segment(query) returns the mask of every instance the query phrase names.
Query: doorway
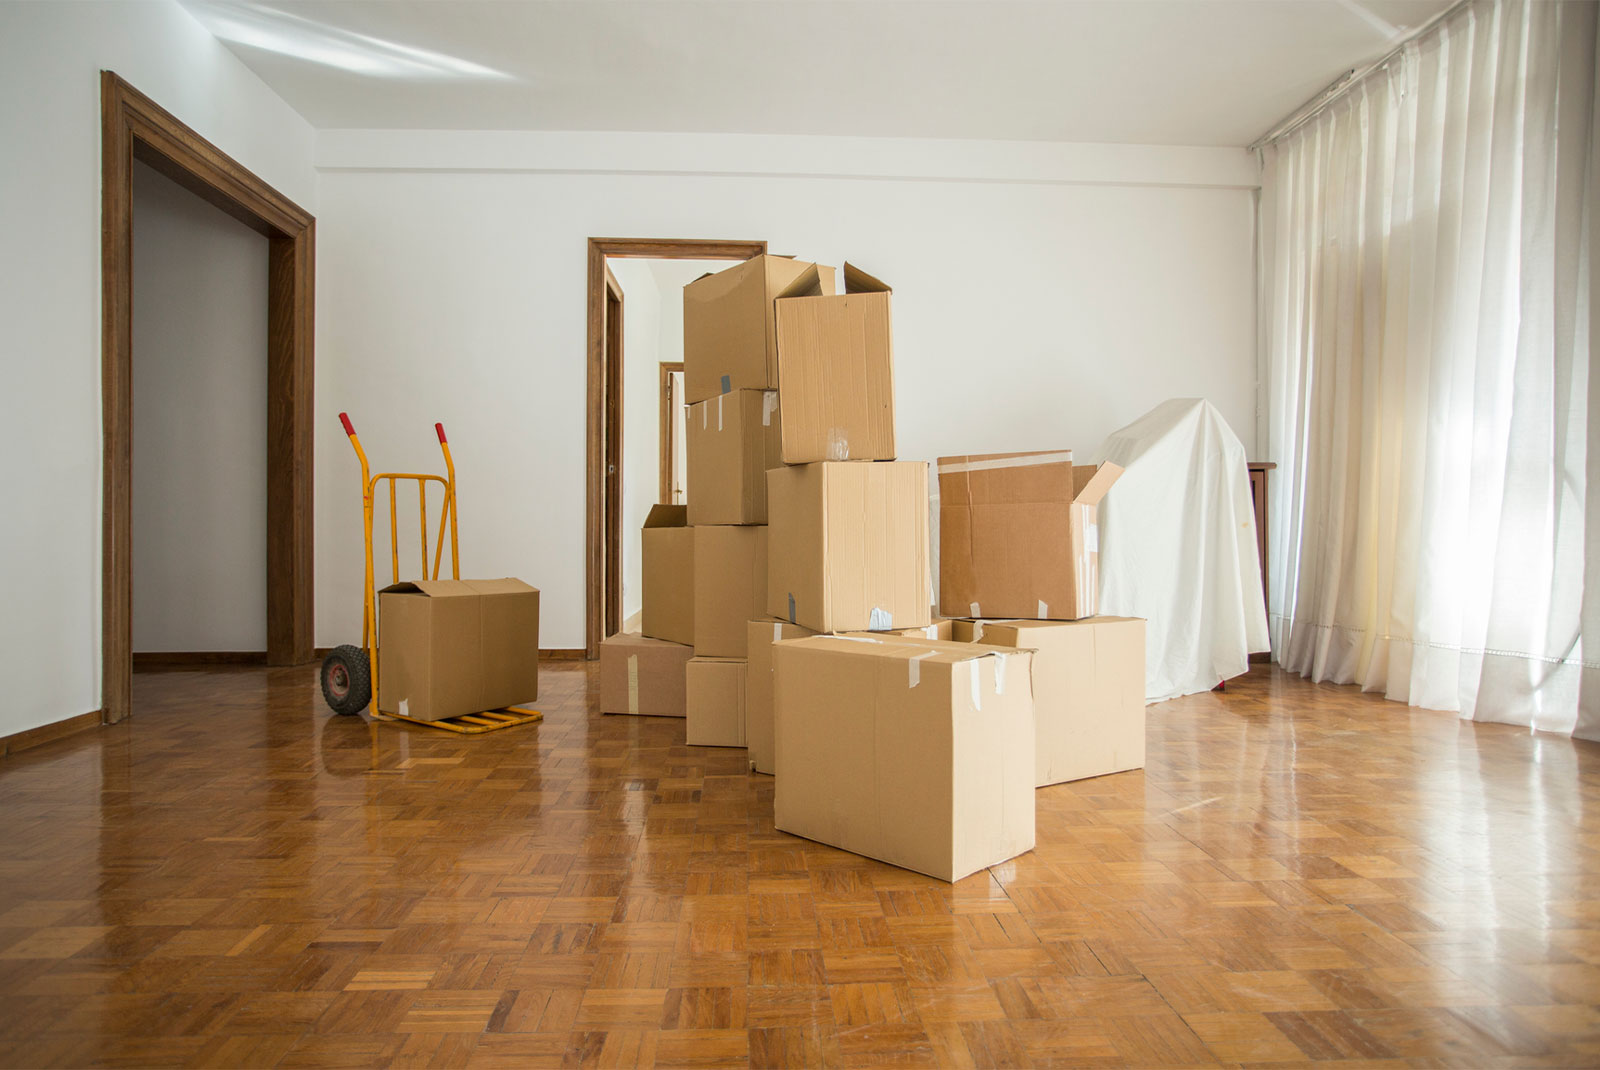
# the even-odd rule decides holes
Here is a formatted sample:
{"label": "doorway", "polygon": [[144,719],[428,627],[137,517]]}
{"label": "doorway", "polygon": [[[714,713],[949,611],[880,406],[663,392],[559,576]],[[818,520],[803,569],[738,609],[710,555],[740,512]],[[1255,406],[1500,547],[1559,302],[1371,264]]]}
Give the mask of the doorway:
{"label": "doorway", "polygon": [[267,299],[266,524],[266,662],[272,665],[302,664],[313,660],[312,515],[312,459],[315,218],[111,71],[102,71],[102,391],[103,437],[102,614],[102,722],[115,724],[130,713],[132,657],[132,193],[134,160],[141,162],[268,238]]}
{"label": "doorway", "polygon": [[[653,260],[668,261],[739,261],[767,252],[765,241],[720,241],[590,238],[588,246],[588,419],[586,545],[586,657],[597,658],[601,639],[620,630],[629,617],[624,565],[625,515],[633,504],[630,487],[642,486],[658,501],[659,469],[653,460],[646,469],[630,472],[624,431],[631,407],[623,402],[635,387],[656,395],[660,381],[656,372],[630,378],[624,359],[626,288],[609,269],[607,261]],[[655,450],[658,435],[648,435],[648,449]],[[611,293],[614,286],[620,294],[613,305]],[[644,405],[644,413],[653,413],[656,405]]]}

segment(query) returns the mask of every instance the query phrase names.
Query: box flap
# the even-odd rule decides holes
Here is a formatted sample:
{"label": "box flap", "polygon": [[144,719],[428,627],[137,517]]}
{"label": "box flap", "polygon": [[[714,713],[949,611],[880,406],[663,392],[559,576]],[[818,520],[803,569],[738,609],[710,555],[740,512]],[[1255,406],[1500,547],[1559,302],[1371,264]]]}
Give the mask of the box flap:
{"label": "box flap", "polygon": [[786,286],[777,293],[775,300],[796,297],[828,296],[827,291],[823,284],[818,264],[811,264]]}
{"label": "box flap", "polygon": [[687,504],[658,504],[651,507],[643,526],[645,529],[658,528],[688,527]]}
{"label": "box flap", "polygon": [[881,636],[851,635],[819,635],[807,638],[785,641],[800,643],[842,653],[866,653],[898,660],[953,664],[975,661],[988,657],[1006,657],[1017,652],[1013,649],[973,643],[925,639],[913,636],[902,636],[886,633]]}
{"label": "box flap", "polygon": [[461,581],[468,584],[474,591],[485,595],[538,593],[536,589],[520,580],[513,578]]}
{"label": "box flap", "polygon": [[843,269],[846,294],[875,293],[892,293],[892,288],[877,278],[846,262]]}
{"label": "box flap", "polygon": [[[1111,486],[1119,478],[1123,471],[1123,467],[1111,462],[1105,462],[1095,469],[1091,466],[1080,466],[1074,468],[1074,483],[1076,491],[1073,501],[1076,505],[1092,506],[1098,503]],[[1085,479],[1080,486],[1080,472]]]}
{"label": "box flap", "polygon": [[452,580],[414,580],[398,582],[381,589],[379,593],[403,593],[420,594],[432,598],[474,596],[479,594],[470,581]]}

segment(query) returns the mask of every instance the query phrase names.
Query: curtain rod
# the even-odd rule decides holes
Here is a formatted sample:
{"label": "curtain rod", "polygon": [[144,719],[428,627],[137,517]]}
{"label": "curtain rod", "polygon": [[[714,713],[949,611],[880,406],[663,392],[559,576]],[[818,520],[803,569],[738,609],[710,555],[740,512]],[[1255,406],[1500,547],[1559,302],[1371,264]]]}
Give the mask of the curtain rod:
{"label": "curtain rod", "polygon": [[1323,89],[1304,102],[1248,146],[1246,151],[1254,152],[1288,135],[1312,119],[1334,101],[1375,72],[1384,67],[1408,46],[1433,30],[1460,11],[1470,6],[1473,0],[1457,0],[1408,34],[1378,59],[1362,67],[1349,69]]}

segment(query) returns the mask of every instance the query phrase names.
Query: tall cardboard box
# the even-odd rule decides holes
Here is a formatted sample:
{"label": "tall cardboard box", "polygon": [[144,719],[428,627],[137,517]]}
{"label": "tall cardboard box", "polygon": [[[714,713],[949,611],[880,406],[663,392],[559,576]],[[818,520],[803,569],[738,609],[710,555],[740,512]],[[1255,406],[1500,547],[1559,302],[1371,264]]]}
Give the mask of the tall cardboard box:
{"label": "tall cardboard box", "polygon": [[771,775],[774,771],[774,735],[772,649],[773,644],[790,639],[807,637],[817,634],[807,628],[781,621],[764,619],[749,622],[747,632],[746,743],[751,763],[756,772]]}
{"label": "tall cardboard box", "polygon": [[685,400],[691,404],[734,390],[778,388],[775,298],[810,268],[817,268],[819,283],[828,294],[834,291],[834,269],[786,257],[762,255],[693,281],[683,289]]}
{"label": "tall cardboard box", "polygon": [[768,475],[770,549],[765,614],[821,632],[921,627],[931,623],[929,600],[927,465],[920,462],[825,462],[771,470]]}
{"label": "tall cardboard box", "polygon": [[782,465],[779,447],[778,393],[771,390],[738,390],[702,401],[688,407],[686,440],[688,484],[694,489],[688,500],[688,520],[691,525],[763,525],[767,523],[766,470]]}
{"label": "tall cardboard box", "polygon": [[768,544],[769,529],[763,526],[701,526],[693,527],[695,552],[694,587],[694,649],[697,657],[746,658],[747,621],[763,612],[767,600]]}
{"label": "tall cardboard box", "polygon": [[650,638],[634,633],[613,635],[600,644],[600,711],[605,714],[616,714],[685,717],[686,667],[693,654],[692,647]]}
{"label": "tall cardboard box", "polygon": [[418,580],[392,584],[379,592],[379,710],[422,720],[437,720],[536,700],[538,693],[539,590],[509,578],[492,580]]}
{"label": "tall cardboard box", "polygon": [[784,464],[852,460],[891,460],[895,457],[892,329],[890,311],[891,287],[847,263],[844,268],[845,294],[831,294],[814,267],[801,276],[777,298],[777,385],[782,399],[781,450]]}
{"label": "tall cardboard box", "polygon": [[1035,832],[1033,787],[1034,745],[1031,653],[930,640],[892,642],[820,636],[775,644],[775,828],[951,882],[1033,848]]}
{"label": "tall cardboard box", "polygon": [[1034,650],[1033,680],[1036,716],[1036,786],[1043,786],[1144,767],[1145,755],[1145,623],[1142,619],[1099,616],[1068,622],[1028,620],[972,622],[973,641],[985,645]]}
{"label": "tall cardboard box", "polygon": [[659,504],[650,509],[641,534],[642,584],[641,631],[645,636],[691,646],[695,640],[694,533],[687,525],[687,506]]}
{"label": "tall cardboard box", "polygon": [[745,743],[746,662],[742,659],[700,657],[696,656],[687,665],[687,707],[686,742],[690,745],[744,747]]}
{"label": "tall cardboard box", "polygon": [[1118,465],[1072,466],[1071,451],[1038,452],[948,457],[938,460],[940,495],[940,613],[945,616],[1070,620],[1095,615],[1098,605],[1098,502],[1123,471]]}

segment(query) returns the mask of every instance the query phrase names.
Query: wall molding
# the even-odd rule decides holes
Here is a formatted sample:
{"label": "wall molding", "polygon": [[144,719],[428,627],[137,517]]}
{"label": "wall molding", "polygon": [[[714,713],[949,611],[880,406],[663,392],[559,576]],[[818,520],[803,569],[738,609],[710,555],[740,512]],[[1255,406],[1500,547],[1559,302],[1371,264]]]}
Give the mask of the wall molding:
{"label": "wall molding", "polygon": [[89,712],[8,735],[0,738],[0,758],[90,729],[98,727],[102,724],[102,711],[94,710]]}
{"label": "wall molding", "polygon": [[1242,148],[1222,147],[765,135],[515,131],[402,130],[319,130],[314,163],[320,172],[578,175],[792,179],[1224,189],[1259,189],[1259,162]]}

